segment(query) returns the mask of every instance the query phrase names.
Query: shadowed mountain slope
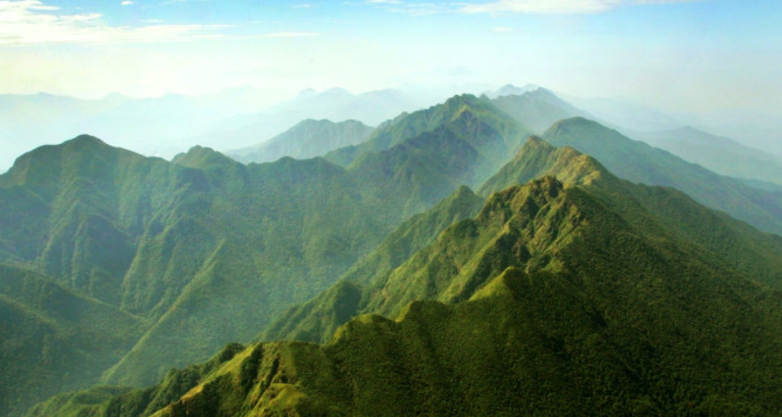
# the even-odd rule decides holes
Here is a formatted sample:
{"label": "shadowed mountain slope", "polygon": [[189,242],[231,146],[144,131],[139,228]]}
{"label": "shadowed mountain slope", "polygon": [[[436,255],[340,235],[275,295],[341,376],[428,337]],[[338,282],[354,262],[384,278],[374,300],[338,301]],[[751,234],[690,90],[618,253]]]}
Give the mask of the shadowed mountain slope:
{"label": "shadowed mountain slope", "polygon": [[23,412],[30,404],[62,391],[83,388],[86,381],[97,381],[101,371],[119,360],[141,334],[146,323],[142,319],[68,288],[46,277],[31,271],[13,267],[0,265],[0,365],[4,371],[0,373],[0,408],[8,412]]}
{"label": "shadowed mountain slope", "polygon": [[454,223],[477,215],[485,201],[464,186],[426,212],[416,215],[403,223],[369,254],[360,260],[346,272],[338,283],[306,303],[293,307],[277,320],[260,336],[260,340],[298,340],[318,342],[327,342],[337,327],[356,315],[366,301],[364,288],[373,282],[384,278],[416,252],[432,243],[442,230]]}

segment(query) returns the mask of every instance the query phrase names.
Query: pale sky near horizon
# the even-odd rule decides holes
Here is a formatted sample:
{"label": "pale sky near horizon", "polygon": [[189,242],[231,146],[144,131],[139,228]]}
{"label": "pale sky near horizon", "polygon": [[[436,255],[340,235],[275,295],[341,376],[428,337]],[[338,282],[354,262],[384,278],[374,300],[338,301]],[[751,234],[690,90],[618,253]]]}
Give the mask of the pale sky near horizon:
{"label": "pale sky near horizon", "polygon": [[780,112],[782,101],[782,1],[672,0],[465,0],[461,1],[411,0],[286,1],[218,0],[0,0],[0,93],[24,94],[42,92],[94,99],[116,91],[133,97],[158,96],[166,93],[201,94],[237,86],[252,86],[286,98],[304,88],[342,87],[355,92],[402,86],[452,87],[534,83],[555,90],[581,96],[624,96],[654,107],[675,111],[714,112],[738,110]]}

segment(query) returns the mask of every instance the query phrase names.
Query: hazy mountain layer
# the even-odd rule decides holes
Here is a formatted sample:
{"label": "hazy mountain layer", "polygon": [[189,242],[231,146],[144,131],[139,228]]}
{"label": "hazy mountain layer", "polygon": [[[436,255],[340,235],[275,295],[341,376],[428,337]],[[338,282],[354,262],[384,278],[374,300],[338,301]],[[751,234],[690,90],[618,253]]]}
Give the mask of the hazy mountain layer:
{"label": "hazy mountain layer", "polygon": [[522,95],[525,93],[539,89],[542,87],[532,84],[527,84],[522,87],[518,87],[512,84],[507,84],[494,91],[486,91],[484,94],[490,98],[494,99],[500,97],[514,95]]}
{"label": "hazy mountain layer", "polygon": [[346,146],[359,144],[367,139],[374,129],[360,122],[352,120],[336,123],[326,120],[318,120],[308,119],[300,122],[290,129],[259,145],[234,151],[228,152],[229,156],[243,163],[252,163],[271,162],[285,156],[289,156],[298,159],[306,159],[324,155],[333,150]]}
{"label": "hazy mountain layer", "polygon": [[682,120],[658,110],[651,108],[624,98],[584,98],[569,96],[563,96],[569,102],[593,115],[603,121],[610,124],[635,131],[642,131],[647,132],[677,129],[687,125]]}
{"label": "hazy mountain layer", "polygon": [[293,99],[275,105],[261,112],[241,115],[223,120],[211,130],[191,139],[193,143],[198,143],[220,149],[234,149],[256,145],[284,132],[292,126],[306,119],[326,119],[338,122],[349,120],[356,120],[366,124],[375,126],[406,111],[413,111],[431,104],[421,102],[415,97],[394,89],[387,89],[354,94],[338,87],[320,93],[313,90],[305,90]]}
{"label": "hazy mountain layer", "polygon": [[739,219],[747,222],[764,231],[782,234],[782,199],[779,194],[765,191],[748,186],[739,180],[718,175],[698,165],[687,162],[667,152],[638,141],[634,141],[613,130],[606,128],[595,122],[581,118],[572,118],[557,123],[544,133],[543,139],[555,146],[569,146],[594,157],[613,173],[621,178],[651,185],[661,185],[674,187],[686,193],[701,203],[715,209],[722,210]]}
{"label": "hazy mountain layer", "polygon": [[[466,94],[453,97],[442,104],[409,114],[404,114],[379,126],[366,142],[359,145],[346,147],[328,154],[325,158],[346,167],[366,154],[388,149],[409,139],[437,129],[447,128],[453,131],[472,146],[484,157],[488,157],[489,160],[498,159],[505,163],[507,152],[514,153],[528,133],[525,127],[501,111],[487,99]],[[481,123],[473,123],[477,119]]]}
{"label": "hazy mountain layer", "polygon": [[679,129],[654,132],[634,132],[629,135],[654,146],[668,151],[688,161],[696,163],[717,173],[744,179],[753,179],[766,181],[782,185],[782,160],[752,148],[740,144],[728,138],[717,136],[689,127]]}
{"label": "hazy mountain layer", "polygon": [[552,92],[543,88],[537,88],[518,95],[500,95],[492,101],[498,108],[528,126],[537,133],[542,133],[557,121],[578,116],[594,119],[590,114],[573,106],[560,98]]}
{"label": "hazy mountain layer", "polygon": [[61,142],[64,138],[73,137],[88,132],[93,135],[108,139],[115,145],[148,155],[155,155],[169,157],[194,145],[190,137],[206,132],[223,119],[247,112],[257,112],[272,104],[264,94],[251,88],[231,88],[218,93],[196,96],[169,94],[161,97],[137,99],[114,93],[98,100],[87,100],[46,94],[24,95],[0,95],[0,112],[3,116],[3,125],[0,129],[0,142],[5,152],[0,158],[0,170],[4,171],[12,164],[15,157],[37,146]]}

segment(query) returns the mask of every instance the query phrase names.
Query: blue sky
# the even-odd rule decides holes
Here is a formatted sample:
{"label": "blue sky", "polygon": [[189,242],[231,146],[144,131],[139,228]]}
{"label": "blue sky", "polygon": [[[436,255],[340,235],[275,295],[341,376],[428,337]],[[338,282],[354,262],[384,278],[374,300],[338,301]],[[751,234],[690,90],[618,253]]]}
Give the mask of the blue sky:
{"label": "blue sky", "polygon": [[343,87],[355,92],[398,86],[419,85],[468,90],[513,83],[533,83],[581,96],[625,96],[672,110],[721,111],[736,108],[782,107],[782,4],[776,1],[672,0],[474,0],[454,1],[376,0],[338,1],[114,0],[20,0],[0,2],[0,93],[32,93],[40,91],[96,98],[114,91],[134,96],[155,96],[170,92],[198,94],[246,84],[269,91],[270,96],[283,98],[305,88]]}

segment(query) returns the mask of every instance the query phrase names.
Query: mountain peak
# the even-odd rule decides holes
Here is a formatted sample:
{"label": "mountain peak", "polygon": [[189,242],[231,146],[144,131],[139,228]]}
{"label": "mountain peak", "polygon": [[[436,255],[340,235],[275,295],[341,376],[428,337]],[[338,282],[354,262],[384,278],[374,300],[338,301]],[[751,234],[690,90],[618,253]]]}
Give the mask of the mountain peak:
{"label": "mountain peak", "polygon": [[464,195],[474,195],[473,191],[466,185],[461,185],[454,194],[457,198]]}
{"label": "mountain peak", "polygon": [[94,136],[86,134],[82,134],[78,136],[63,143],[63,145],[73,145],[82,146],[86,145],[93,146],[97,145],[100,146],[109,146],[104,142],[100,139]]}
{"label": "mountain peak", "polygon": [[462,105],[469,105],[477,102],[481,99],[474,95],[467,93],[453,96],[447,100],[444,104],[447,106]]}
{"label": "mountain peak", "polygon": [[552,126],[552,128],[567,128],[571,126],[602,126],[595,122],[586,118],[579,116],[570,118],[559,121]]}
{"label": "mountain peak", "polygon": [[537,135],[531,135],[527,140],[520,150],[517,154],[517,157],[524,153],[524,149],[536,148],[540,148],[552,150],[556,148],[546,142]]}
{"label": "mountain peak", "polygon": [[308,98],[313,97],[318,94],[317,91],[312,88],[308,88],[301,91],[297,94],[296,98]]}
{"label": "mountain peak", "polygon": [[74,176],[83,176],[97,175],[95,170],[105,169],[109,170],[119,156],[126,156],[128,161],[145,158],[131,151],[111,146],[94,136],[83,134],[57,145],[44,145],[30,151],[18,157],[9,171],[3,175],[4,179],[0,183],[11,184],[27,184],[48,187],[58,187],[61,175]]}
{"label": "mountain peak", "polygon": [[209,165],[218,165],[235,164],[237,162],[221,153],[214,150],[212,148],[199,146],[198,145],[191,148],[185,153],[181,153],[175,156],[172,160],[173,163],[183,166],[193,168],[203,168]]}
{"label": "mountain peak", "polygon": [[485,98],[477,97],[471,94],[461,94],[450,98],[442,105],[434,107],[439,108],[446,120],[455,120],[464,117],[464,113],[470,113],[477,118],[481,118],[478,114],[485,114],[493,105]]}
{"label": "mountain peak", "polygon": [[113,92],[108,94],[101,98],[101,100],[106,101],[120,101],[129,100],[129,97],[118,92]]}
{"label": "mountain peak", "polygon": [[531,136],[512,160],[482,186],[477,194],[485,196],[513,185],[523,184],[533,179],[543,176],[552,176],[568,186],[590,184],[598,180],[610,180],[614,178],[597,160],[570,147],[564,147],[558,148],[536,136]]}
{"label": "mountain peak", "polygon": [[352,93],[347,90],[343,88],[336,87],[325,91],[318,95],[325,96],[339,96],[352,97],[353,95]]}
{"label": "mountain peak", "polygon": [[560,98],[552,91],[542,87],[537,87],[529,90],[524,93],[525,95],[536,96],[554,97],[558,99]]}
{"label": "mountain peak", "polygon": [[494,193],[489,197],[485,205],[478,218],[486,220],[490,218],[499,216],[498,218],[505,222],[516,213],[524,209],[522,207],[529,206],[529,201],[534,201],[536,207],[541,207],[547,204],[551,200],[555,199],[561,194],[564,189],[563,184],[553,176],[549,175],[544,175],[525,184],[518,184]]}
{"label": "mountain peak", "polygon": [[514,85],[509,83],[509,84],[504,85],[497,90],[492,92],[487,92],[487,95],[492,98],[496,98],[506,96],[517,95],[521,95],[542,88],[534,84],[527,84],[522,87],[518,87]]}

